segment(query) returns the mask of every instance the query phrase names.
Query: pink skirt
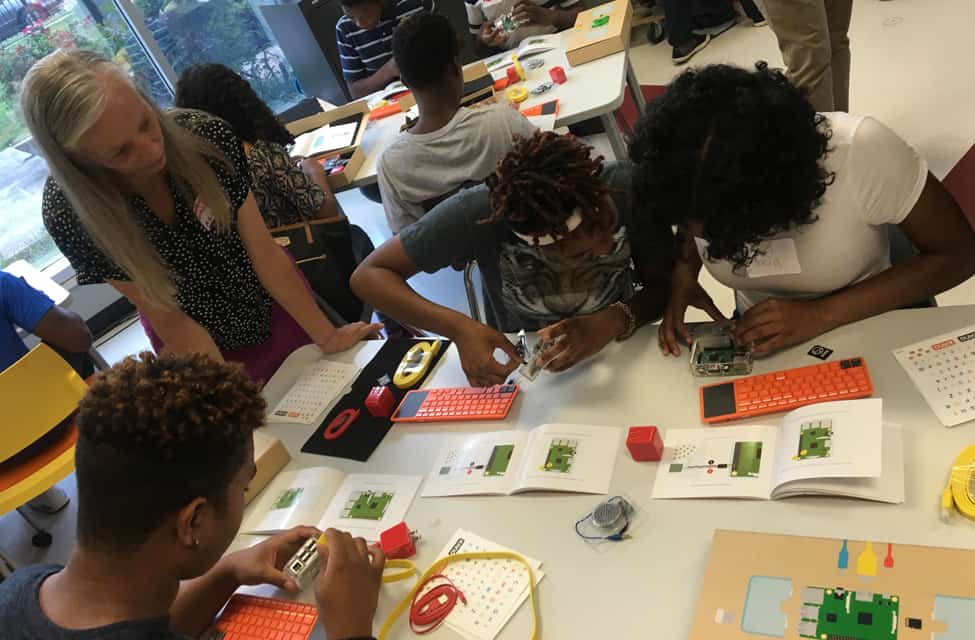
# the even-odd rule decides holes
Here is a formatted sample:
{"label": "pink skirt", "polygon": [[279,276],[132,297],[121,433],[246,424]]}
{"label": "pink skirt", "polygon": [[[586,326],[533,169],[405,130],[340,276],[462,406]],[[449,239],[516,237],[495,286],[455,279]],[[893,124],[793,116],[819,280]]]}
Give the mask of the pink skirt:
{"label": "pink skirt", "polygon": [[[251,347],[233,350],[222,350],[221,354],[226,361],[240,363],[251,378],[261,387],[270,379],[285,359],[297,348],[312,343],[311,339],[295,320],[280,305],[274,302],[271,311],[271,335],[265,342]],[[140,311],[139,319],[154,350],[159,353],[166,346]]]}

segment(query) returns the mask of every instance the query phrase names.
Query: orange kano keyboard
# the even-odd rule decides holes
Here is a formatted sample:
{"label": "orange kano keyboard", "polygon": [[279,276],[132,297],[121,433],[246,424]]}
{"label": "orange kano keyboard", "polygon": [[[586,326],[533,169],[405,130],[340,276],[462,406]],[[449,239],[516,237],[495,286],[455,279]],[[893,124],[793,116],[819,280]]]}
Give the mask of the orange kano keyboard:
{"label": "orange kano keyboard", "polygon": [[315,605],[271,598],[239,594],[235,594],[227,604],[208,634],[204,636],[207,640],[307,640],[314,630],[319,615]]}
{"label": "orange kano keyboard", "polygon": [[873,389],[864,359],[858,357],[747,377],[728,382],[702,386],[700,390],[701,419],[705,424],[746,418],[777,412],[787,411],[814,403],[862,398],[872,395]]}
{"label": "orange kano keyboard", "polygon": [[519,391],[518,384],[505,384],[486,388],[474,387],[441,388],[417,390],[408,392],[391,418],[392,422],[427,422],[450,421],[501,420],[506,417]]}

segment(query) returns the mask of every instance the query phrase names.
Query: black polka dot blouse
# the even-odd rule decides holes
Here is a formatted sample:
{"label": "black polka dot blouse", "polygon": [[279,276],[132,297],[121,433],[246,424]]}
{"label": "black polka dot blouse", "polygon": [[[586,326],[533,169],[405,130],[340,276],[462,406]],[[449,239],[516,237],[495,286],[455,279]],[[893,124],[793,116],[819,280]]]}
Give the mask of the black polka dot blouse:
{"label": "black polka dot blouse", "polygon": [[[269,338],[272,298],[261,284],[237,229],[237,212],[244,202],[250,190],[248,166],[241,144],[223,120],[195,111],[180,111],[174,116],[180,125],[219,148],[235,169],[229,171],[221,162],[209,161],[232,205],[231,228],[226,233],[210,227],[205,215],[199,218],[194,212],[193,202],[187,203],[171,179],[170,188],[175,204],[175,222],[169,226],[155,216],[142,197],[132,197],[130,202],[136,221],[169,269],[177,290],[177,301],[183,312],[205,328],[222,351],[245,348],[262,343]],[[68,199],[55,181],[49,176],[43,194],[43,220],[49,234],[76,271],[79,284],[92,284],[111,280],[126,281],[131,280],[112,260],[99,250],[86,232]]]}

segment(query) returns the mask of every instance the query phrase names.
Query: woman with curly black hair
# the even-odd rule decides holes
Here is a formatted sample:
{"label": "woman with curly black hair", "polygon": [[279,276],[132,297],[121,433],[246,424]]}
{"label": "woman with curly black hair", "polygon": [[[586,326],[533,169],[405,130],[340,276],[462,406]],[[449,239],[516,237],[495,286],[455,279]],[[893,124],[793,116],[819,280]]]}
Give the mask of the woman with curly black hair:
{"label": "woman with curly black hair", "polygon": [[226,66],[214,63],[193,65],[182,73],[177,83],[175,102],[177,107],[205,111],[228,122],[236,136],[242,141],[250,168],[253,194],[268,228],[272,229],[313,219],[339,217],[341,213],[329,186],[323,169],[317,161],[306,159],[297,164],[286,151],[285,146],[294,143],[294,138],[243,78]]}
{"label": "woman with curly black hair", "polygon": [[[839,113],[816,113],[803,94],[780,73],[759,62],[755,71],[720,65],[685,72],[676,78],[639,124],[631,149],[637,197],[647,203],[652,219],[663,217],[679,227],[678,257],[672,279],[672,295],[658,335],[663,353],[679,355],[678,343],[690,341],[683,319],[688,306],[700,307],[717,320],[723,316],[697,281],[702,263],[717,280],[735,289],[739,318],[733,335],[761,355],[803,342],[846,323],[919,302],[966,280],[975,272],[975,234],[952,198],[928,171],[926,161],[900,137],[874,119]],[[891,267],[889,231],[896,225],[916,247],[916,254]]]}

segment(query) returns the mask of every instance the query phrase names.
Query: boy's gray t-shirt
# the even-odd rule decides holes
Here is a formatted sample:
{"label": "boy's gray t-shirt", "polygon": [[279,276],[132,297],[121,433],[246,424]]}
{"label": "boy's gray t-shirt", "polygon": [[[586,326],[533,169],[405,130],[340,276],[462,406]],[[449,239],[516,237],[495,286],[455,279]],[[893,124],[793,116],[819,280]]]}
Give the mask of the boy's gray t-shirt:
{"label": "boy's gray t-shirt", "polygon": [[476,259],[481,273],[487,323],[501,331],[536,330],[561,319],[595,312],[617,301],[629,299],[635,289],[634,274],[630,266],[631,258],[655,264],[670,265],[674,250],[673,232],[666,222],[652,220],[647,212],[633,203],[631,184],[632,166],[628,163],[608,163],[603,170],[603,180],[609,186],[619,214],[619,223],[613,248],[608,255],[590,259],[581,265],[558,264],[557,256],[519,240],[503,222],[482,223],[491,213],[488,187],[481,185],[462,191],[437,206],[421,219],[400,232],[400,239],[408,256],[421,271],[433,273],[449,266],[459,266]]}
{"label": "boy's gray t-shirt", "polygon": [[180,635],[171,630],[168,616],[136,621],[126,621],[92,629],[80,630],[66,629],[56,625],[44,614],[39,601],[39,590],[44,580],[64,568],[57,565],[33,565],[18,570],[0,584],[0,636],[5,640],[188,640],[186,636]]}

